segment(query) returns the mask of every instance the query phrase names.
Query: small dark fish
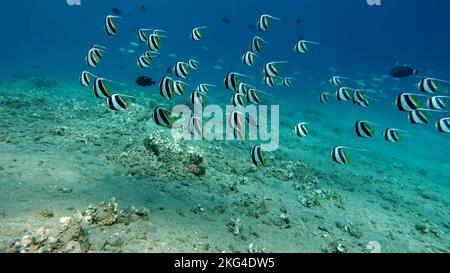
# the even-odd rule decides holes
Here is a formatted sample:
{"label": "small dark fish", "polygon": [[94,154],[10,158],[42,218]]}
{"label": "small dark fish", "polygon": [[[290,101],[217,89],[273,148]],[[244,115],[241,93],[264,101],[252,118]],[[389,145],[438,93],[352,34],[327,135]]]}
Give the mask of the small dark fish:
{"label": "small dark fish", "polygon": [[400,65],[393,68],[390,73],[391,76],[398,79],[401,78],[409,77],[410,76],[419,74],[419,71],[409,66],[404,65]]}
{"label": "small dark fish", "polygon": [[112,13],[115,15],[122,15],[122,12],[117,8],[112,8]]}
{"label": "small dark fish", "polygon": [[296,21],[297,24],[302,24],[303,22],[304,21],[300,18],[299,17]]}
{"label": "small dark fish", "polygon": [[226,17],[223,17],[222,20],[222,22],[227,24],[231,23],[230,19]]}
{"label": "small dark fish", "polygon": [[139,8],[140,11],[142,12],[146,12],[147,10],[145,6],[141,5]]}
{"label": "small dark fish", "polygon": [[150,78],[146,76],[141,76],[136,79],[136,83],[140,86],[144,87],[148,86],[152,86],[156,84],[156,82]]}
{"label": "small dark fish", "polygon": [[172,74],[173,72],[172,67],[168,67],[166,70],[167,75],[168,74]]}

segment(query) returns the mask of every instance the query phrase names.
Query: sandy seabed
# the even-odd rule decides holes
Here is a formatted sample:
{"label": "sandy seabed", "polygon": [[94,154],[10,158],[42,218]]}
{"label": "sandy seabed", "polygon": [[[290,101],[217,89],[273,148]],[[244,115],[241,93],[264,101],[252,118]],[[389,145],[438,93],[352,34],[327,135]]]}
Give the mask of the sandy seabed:
{"label": "sandy seabed", "polygon": [[[149,119],[150,109],[162,101],[159,96],[141,92],[138,101],[129,112],[111,112],[88,91],[67,83],[41,87],[33,85],[3,82],[0,86],[0,252],[379,252],[449,252],[449,187],[427,183],[432,177],[426,172],[384,159],[387,164],[378,164],[380,158],[360,157],[359,163],[343,167],[329,162],[329,141],[340,133],[337,129],[322,138],[300,144],[292,132],[292,120],[282,119],[282,146],[278,151],[268,154],[269,164],[266,168],[255,168],[250,161],[250,149],[256,143],[234,142],[185,142],[172,140],[169,130],[154,125]],[[320,122],[320,113],[303,111],[302,116],[314,115]]]}

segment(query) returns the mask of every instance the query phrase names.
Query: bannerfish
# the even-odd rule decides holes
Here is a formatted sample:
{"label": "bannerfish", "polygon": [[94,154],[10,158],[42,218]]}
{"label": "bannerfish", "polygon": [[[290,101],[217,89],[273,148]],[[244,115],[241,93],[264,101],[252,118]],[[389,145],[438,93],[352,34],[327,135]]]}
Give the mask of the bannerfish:
{"label": "bannerfish", "polygon": [[389,128],[385,130],[382,135],[386,141],[394,143],[398,143],[400,141],[400,137],[399,132],[404,133],[408,133],[408,132],[398,129],[393,128]]}
{"label": "bannerfish", "polygon": [[120,19],[120,17],[118,16],[114,16],[110,15],[106,17],[104,28],[105,31],[108,36],[113,36],[117,35],[118,31],[118,26],[116,22],[115,23],[115,19]]}
{"label": "bannerfish", "polygon": [[265,15],[262,15],[256,25],[260,31],[265,31],[269,29],[270,25],[270,19],[277,20],[282,20],[280,19],[267,14],[263,14]]}
{"label": "bannerfish", "polygon": [[265,153],[261,148],[261,146],[257,145],[253,147],[251,153],[252,161],[255,166],[263,166],[267,165],[267,161],[266,158]]}
{"label": "bannerfish", "polygon": [[312,44],[318,45],[320,43],[316,42],[303,40],[301,40],[297,42],[294,48],[295,51],[299,54],[306,54],[309,50],[309,45]]}
{"label": "bannerfish", "polygon": [[146,76],[140,76],[136,79],[136,83],[140,86],[144,87],[148,86],[152,86],[156,84],[156,82],[150,78]]}
{"label": "bannerfish", "polygon": [[393,68],[390,73],[391,76],[397,79],[401,78],[405,78],[410,76],[419,74],[419,71],[409,66],[405,65],[400,65]]}
{"label": "bannerfish", "polygon": [[203,26],[201,27],[197,27],[193,29],[190,36],[193,41],[198,41],[202,39],[203,35],[201,31],[202,29],[206,29],[208,27]]}
{"label": "bannerfish", "polygon": [[332,160],[337,163],[340,164],[345,165],[349,163],[349,158],[346,152],[346,150],[365,151],[367,150],[363,149],[359,149],[343,146],[338,146],[334,147],[331,153]]}

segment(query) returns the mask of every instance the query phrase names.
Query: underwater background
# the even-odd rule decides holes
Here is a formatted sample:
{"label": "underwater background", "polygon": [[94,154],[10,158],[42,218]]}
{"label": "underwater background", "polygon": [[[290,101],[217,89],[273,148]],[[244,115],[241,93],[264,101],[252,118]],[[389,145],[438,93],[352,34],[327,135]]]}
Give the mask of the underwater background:
{"label": "underwater background", "polygon": [[[81,0],[81,5],[69,5],[65,0],[33,1],[18,0],[2,3],[0,57],[0,252],[449,252],[450,134],[438,132],[434,125],[438,119],[450,116],[447,112],[430,112],[430,124],[414,125],[394,105],[395,98],[402,92],[420,93],[416,84],[426,76],[450,81],[450,3],[444,0],[414,1],[381,1],[381,6],[371,6],[364,0],[322,1],[205,1]],[[280,148],[266,154],[268,165],[255,167],[250,153],[256,141],[181,141],[172,139],[169,129],[157,126],[151,118],[152,109],[159,105],[169,108],[185,102],[194,87],[203,82],[217,85],[208,92],[208,103],[226,106],[233,93],[223,87],[224,76],[232,70],[250,76],[248,82],[273,96],[264,96],[267,105],[280,105]],[[80,86],[80,73],[85,70],[121,83],[112,87],[119,92],[136,98],[128,111],[110,111],[103,100],[97,99],[90,88]],[[170,101],[160,96],[158,83],[165,74],[173,77],[173,64],[193,58],[200,62],[200,68],[184,80],[190,85],[186,94]],[[137,43],[136,35],[139,28],[155,28],[167,31],[161,39],[161,50],[148,69],[139,68],[135,61],[148,47]],[[372,91],[375,99],[368,109],[334,99],[337,86],[330,86],[329,79],[335,75],[345,76],[344,86]],[[278,66],[282,74],[296,79],[292,87],[266,87],[260,80],[263,65],[270,61],[288,61]],[[241,58],[256,34],[267,41],[254,67],[243,65]],[[104,59],[95,69],[88,69],[85,55],[94,44],[107,47]],[[330,151],[337,145],[359,148],[367,151],[348,151],[349,164],[339,165],[331,160]],[[373,138],[358,138],[354,131],[355,121],[367,120],[379,125]],[[120,11],[117,36],[107,36],[103,26],[113,7]],[[388,73],[398,64],[414,67],[420,74],[396,80]],[[397,128],[407,131],[398,143],[386,142],[382,135],[385,128]],[[254,25],[264,13],[282,19],[271,21],[269,30],[261,32]],[[320,43],[311,45],[308,54],[296,54],[294,44],[303,39]],[[298,138],[293,129],[300,122],[307,122],[312,129],[308,137]],[[201,41],[193,42],[189,36],[193,28],[206,25]],[[135,83],[138,76],[150,76],[157,84],[145,88]],[[326,105],[318,100],[321,91],[333,94]],[[438,95],[449,96],[450,84],[444,84]]]}

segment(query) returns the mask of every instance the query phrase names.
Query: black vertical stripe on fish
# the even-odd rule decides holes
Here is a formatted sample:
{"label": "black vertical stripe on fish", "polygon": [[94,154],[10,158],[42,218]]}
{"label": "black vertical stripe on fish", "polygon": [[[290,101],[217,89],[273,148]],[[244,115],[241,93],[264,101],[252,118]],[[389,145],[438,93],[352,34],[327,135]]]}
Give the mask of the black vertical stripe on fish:
{"label": "black vertical stripe on fish", "polygon": [[107,98],[109,97],[111,93],[108,87],[105,82],[105,79],[99,78],[97,78],[93,86],[94,94],[95,94],[97,98]]}
{"label": "black vertical stripe on fish", "polygon": [[328,99],[329,94],[325,92],[322,92],[320,95],[320,102],[323,103],[328,103],[329,101],[329,97]]}
{"label": "black vertical stripe on fish", "polygon": [[237,94],[234,94],[231,101],[232,103],[235,107],[240,106],[244,106],[244,102],[243,97],[245,96],[239,93],[235,93]]}
{"label": "black vertical stripe on fish", "polygon": [[149,37],[149,39],[147,41],[147,45],[150,51],[153,52],[158,52],[160,49],[160,40],[159,36],[155,34],[151,34]]}
{"label": "black vertical stripe on fish", "polygon": [[88,72],[87,71],[83,71],[80,78],[80,84],[85,87],[88,87],[89,86],[91,81],[90,82],[90,77]]}
{"label": "black vertical stripe on fish", "polygon": [[408,120],[413,124],[424,124],[429,123],[429,118],[426,114],[419,110],[413,110],[415,111],[408,112]]}
{"label": "black vertical stripe on fish", "polygon": [[228,72],[224,80],[224,84],[226,89],[234,91],[238,91],[237,86],[238,88],[239,82],[239,80],[237,76],[238,74],[235,72]]}
{"label": "black vertical stripe on fish", "polygon": [[119,18],[116,16],[111,16],[111,15],[106,17],[105,28],[105,32],[106,30],[107,35],[112,36],[116,35],[118,32],[118,27],[116,23],[114,21],[115,18]]}
{"label": "black vertical stripe on fish", "polygon": [[251,157],[252,155],[252,161],[255,166],[260,166],[260,165],[264,166],[267,164],[264,153],[259,145],[257,145],[252,148]]}
{"label": "black vertical stripe on fish", "polygon": [[399,110],[402,111],[413,111],[418,109],[419,107],[417,100],[410,94],[406,93],[400,93],[396,99],[396,104]]}
{"label": "black vertical stripe on fish", "polygon": [[159,87],[160,91],[160,95],[165,98],[171,100],[173,96],[174,91],[173,88],[173,79],[167,76],[165,76],[161,79]]}
{"label": "black vertical stripe on fish", "polygon": [[450,133],[450,118],[442,118],[437,121],[435,126],[439,132],[444,133]]}
{"label": "black vertical stripe on fish", "polygon": [[170,128],[173,124],[174,120],[170,117],[171,113],[170,111],[162,107],[157,106],[157,107],[154,108],[153,113],[153,119],[157,125],[162,126],[168,127]]}
{"label": "black vertical stripe on fish", "polygon": [[374,131],[367,122],[363,121],[357,121],[355,125],[355,130],[358,136],[362,138],[370,138],[374,136]]}
{"label": "black vertical stripe on fish", "polygon": [[332,160],[337,163],[340,164],[346,164],[348,163],[348,159],[344,150],[345,147],[340,146],[336,146],[338,147],[333,148],[332,153],[331,151]]}
{"label": "black vertical stripe on fish", "polygon": [[190,96],[190,100],[193,105],[199,105],[203,106],[205,104],[205,100],[203,94],[197,91],[193,91]]}
{"label": "black vertical stripe on fish", "polygon": [[274,87],[276,83],[276,78],[274,77],[264,77],[264,83],[265,85],[270,87]]}
{"label": "black vertical stripe on fish", "polygon": [[127,105],[125,100],[120,95],[116,94],[114,94],[107,98],[107,104],[110,110],[127,110]]}
{"label": "black vertical stripe on fish", "polygon": [[427,103],[428,108],[436,110],[441,110],[445,108],[446,106],[446,105],[442,99],[441,100],[442,96],[436,96],[428,98]]}
{"label": "black vertical stripe on fish", "polygon": [[189,68],[188,64],[187,64],[183,62],[178,62],[174,67],[174,72],[176,76],[183,78],[187,78],[189,75]]}
{"label": "black vertical stripe on fish", "polygon": [[309,133],[309,131],[307,127],[306,128],[306,123],[299,123],[295,128],[295,132],[297,136],[303,138],[301,137],[306,137]]}

